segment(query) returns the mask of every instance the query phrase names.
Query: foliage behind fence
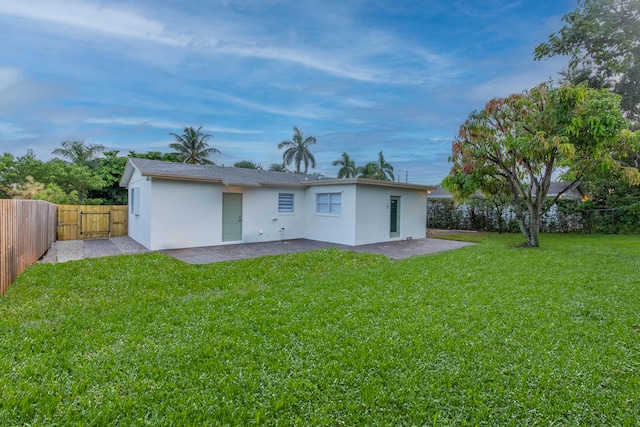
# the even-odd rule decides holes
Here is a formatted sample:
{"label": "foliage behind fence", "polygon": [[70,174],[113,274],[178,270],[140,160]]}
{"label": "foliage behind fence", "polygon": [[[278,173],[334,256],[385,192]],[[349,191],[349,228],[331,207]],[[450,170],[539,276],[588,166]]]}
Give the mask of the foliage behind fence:
{"label": "foliage behind fence", "polygon": [[[640,202],[611,209],[595,209],[589,204],[571,200],[560,200],[542,217],[541,226],[541,232],[574,232],[597,233],[640,233]],[[502,212],[497,208],[482,198],[478,197],[462,204],[457,204],[451,199],[435,199],[427,201],[427,228],[491,231],[520,232],[513,210],[508,207],[503,208]]]}
{"label": "foliage behind fence", "polygon": [[48,202],[28,200],[0,200],[0,295],[4,295],[6,289],[21,272],[40,258],[49,248],[56,238],[57,222],[57,206]]}

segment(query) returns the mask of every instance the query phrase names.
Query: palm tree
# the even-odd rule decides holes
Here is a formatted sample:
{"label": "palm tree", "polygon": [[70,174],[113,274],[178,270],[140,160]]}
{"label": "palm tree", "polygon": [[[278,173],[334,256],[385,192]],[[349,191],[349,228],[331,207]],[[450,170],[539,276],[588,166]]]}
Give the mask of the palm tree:
{"label": "palm tree", "polygon": [[314,156],[309,150],[309,146],[316,143],[316,138],[311,136],[304,138],[303,133],[295,126],[293,127],[294,133],[292,140],[284,140],[278,144],[278,149],[286,148],[283,154],[283,162],[286,166],[292,163],[294,163],[296,167],[295,173],[301,173],[300,168],[301,164],[304,163],[304,172],[306,175],[310,164],[312,168],[316,168],[316,164]]}
{"label": "palm tree", "polygon": [[385,160],[381,150],[378,154],[378,162],[369,162],[362,167],[358,167],[358,176],[364,178],[374,179],[388,181],[394,181],[393,166]]}
{"label": "palm tree", "polygon": [[337,176],[339,178],[352,178],[356,177],[358,173],[358,169],[354,161],[350,159],[349,155],[345,152],[343,152],[340,159],[333,161],[332,166],[341,166]]}
{"label": "palm tree", "polygon": [[218,154],[221,152],[217,149],[209,146],[207,141],[212,135],[201,133],[202,126],[196,130],[192,127],[185,127],[182,135],[170,133],[176,139],[176,143],[169,144],[169,147],[177,151],[173,154],[182,158],[183,163],[198,164],[216,164],[207,158],[211,154]]}
{"label": "palm tree", "polygon": [[96,165],[96,156],[102,152],[105,148],[103,145],[86,143],[82,140],[75,140],[66,140],[61,142],[61,147],[52,150],[52,154],[61,156],[67,159],[73,163],[80,166],[87,166],[92,167]]}
{"label": "palm tree", "polygon": [[375,179],[376,176],[378,171],[377,170],[376,163],[374,162],[369,162],[362,166],[357,168],[358,176],[358,177],[371,179]]}
{"label": "palm tree", "polygon": [[233,166],[237,168],[242,168],[258,170],[262,170],[262,166],[252,161],[246,160],[235,162]]}
{"label": "palm tree", "polygon": [[385,160],[381,150],[378,154],[378,160],[376,164],[377,172],[375,180],[376,179],[387,181],[394,181],[394,172],[393,174],[394,169],[392,165]]}
{"label": "palm tree", "polygon": [[283,163],[272,163],[269,167],[269,171],[283,172],[287,172],[286,165]]}

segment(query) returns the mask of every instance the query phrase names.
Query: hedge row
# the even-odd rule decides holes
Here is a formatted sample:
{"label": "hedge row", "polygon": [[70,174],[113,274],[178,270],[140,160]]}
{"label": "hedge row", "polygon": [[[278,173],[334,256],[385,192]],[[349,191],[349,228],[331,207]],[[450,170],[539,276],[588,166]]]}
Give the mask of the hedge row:
{"label": "hedge row", "polygon": [[[572,232],[622,234],[631,234],[640,233],[640,201],[627,206],[620,206],[613,209],[593,209],[587,204],[570,200],[559,200],[541,219],[541,232],[568,233]],[[457,204],[451,199],[427,200],[427,228],[488,231],[519,232],[513,209],[509,207],[503,207],[502,212],[482,198],[474,198],[463,204]]]}

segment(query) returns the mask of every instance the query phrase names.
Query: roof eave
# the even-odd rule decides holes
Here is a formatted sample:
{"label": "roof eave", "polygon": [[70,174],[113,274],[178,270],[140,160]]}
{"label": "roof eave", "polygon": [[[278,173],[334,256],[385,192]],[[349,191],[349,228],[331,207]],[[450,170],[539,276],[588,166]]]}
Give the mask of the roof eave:
{"label": "roof eave", "polygon": [[126,164],[125,163],[125,168],[119,182],[119,186],[122,187],[127,187],[132,175],[135,168],[135,166],[128,160]]}
{"label": "roof eave", "polygon": [[264,183],[260,182],[258,186],[265,187],[275,187],[296,188],[304,188],[306,184],[302,183],[274,183],[268,182],[270,183]]}
{"label": "roof eave", "polygon": [[147,177],[158,179],[174,180],[185,181],[197,182],[218,183],[227,186],[231,185],[219,178],[211,178],[195,177],[179,176],[167,174],[147,173],[142,172],[141,175]]}
{"label": "roof eave", "polygon": [[411,189],[426,191],[434,190],[438,187],[425,185],[404,183],[392,181],[388,181],[362,178],[347,178],[345,179],[328,179],[309,181],[304,182],[304,185],[309,186],[334,185],[346,185],[355,184],[387,187]]}

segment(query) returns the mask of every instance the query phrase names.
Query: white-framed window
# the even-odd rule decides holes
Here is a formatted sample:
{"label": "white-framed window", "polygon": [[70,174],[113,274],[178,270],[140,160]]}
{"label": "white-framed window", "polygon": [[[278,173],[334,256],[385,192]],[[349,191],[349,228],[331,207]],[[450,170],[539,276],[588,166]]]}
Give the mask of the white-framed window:
{"label": "white-framed window", "polygon": [[140,189],[139,187],[135,187],[130,189],[129,199],[129,203],[130,213],[134,215],[139,215],[140,195]]}
{"label": "white-framed window", "polygon": [[341,214],[341,193],[316,193],[316,211],[317,213],[338,215]]}
{"label": "white-framed window", "polygon": [[278,198],[278,213],[294,213],[294,193],[279,193]]}

